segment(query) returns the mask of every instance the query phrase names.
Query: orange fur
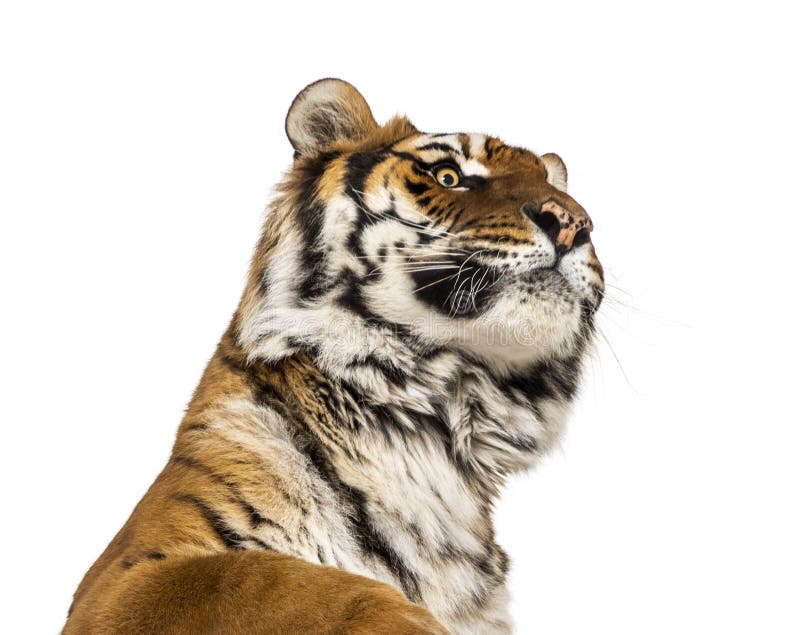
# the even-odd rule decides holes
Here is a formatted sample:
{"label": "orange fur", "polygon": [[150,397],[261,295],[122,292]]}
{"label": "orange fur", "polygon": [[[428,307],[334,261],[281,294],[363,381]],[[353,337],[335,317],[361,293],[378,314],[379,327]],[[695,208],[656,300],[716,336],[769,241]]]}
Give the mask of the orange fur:
{"label": "orange fur", "polygon": [[[410,602],[392,586],[331,567],[311,564],[293,557],[260,551],[227,551],[194,499],[221,513],[238,505],[230,500],[232,490],[263,507],[293,513],[284,498],[292,488],[278,481],[262,456],[231,446],[204,425],[209,415],[233,398],[252,399],[252,390],[244,379],[244,362],[229,333],[223,338],[200,383],[181,426],[170,461],[115,538],[87,574],[76,592],[64,635],[83,633],[194,633],[257,634],[356,633],[441,634],[447,631],[423,608]],[[303,374],[312,371],[308,365],[288,362],[276,368],[260,367],[260,377],[308,412],[315,402],[304,385]]]}

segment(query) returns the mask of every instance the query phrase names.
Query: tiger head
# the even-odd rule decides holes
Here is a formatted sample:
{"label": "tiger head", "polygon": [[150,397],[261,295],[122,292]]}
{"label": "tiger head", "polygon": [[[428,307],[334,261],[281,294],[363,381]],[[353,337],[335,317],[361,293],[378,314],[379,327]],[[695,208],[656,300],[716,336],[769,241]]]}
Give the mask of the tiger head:
{"label": "tiger head", "polygon": [[313,352],[321,365],[340,373],[368,359],[390,371],[413,373],[418,361],[441,351],[509,376],[527,367],[580,356],[593,331],[593,316],[603,296],[603,274],[591,241],[592,222],[586,211],[566,193],[567,171],[557,154],[538,155],[482,134],[431,134],[420,132],[405,117],[396,117],[383,126],[377,124],[365,99],[352,85],[338,79],[325,79],[309,85],[293,101],[286,120],[286,132],[295,151],[294,164],[279,188],[253,261],[249,282],[236,318],[239,341],[250,357],[275,360],[302,349]]}

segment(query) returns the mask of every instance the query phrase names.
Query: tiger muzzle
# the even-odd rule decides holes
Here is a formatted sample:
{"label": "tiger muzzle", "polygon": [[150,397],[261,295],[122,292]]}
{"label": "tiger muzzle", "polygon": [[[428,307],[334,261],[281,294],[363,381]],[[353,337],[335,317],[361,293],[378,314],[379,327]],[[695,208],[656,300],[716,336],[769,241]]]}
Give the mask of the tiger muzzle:
{"label": "tiger muzzle", "polygon": [[550,199],[540,205],[530,202],[524,204],[522,208],[524,213],[529,217],[538,228],[545,232],[555,246],[558,252],[563,253],[580,246],[590,241],[590,233],[593,229],[593,224],[586,211],[576,203],[567,205]]}

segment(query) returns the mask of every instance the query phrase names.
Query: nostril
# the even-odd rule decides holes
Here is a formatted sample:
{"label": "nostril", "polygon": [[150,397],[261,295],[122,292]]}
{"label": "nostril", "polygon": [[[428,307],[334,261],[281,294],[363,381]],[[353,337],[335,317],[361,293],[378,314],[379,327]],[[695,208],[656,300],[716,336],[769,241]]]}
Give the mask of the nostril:
{"label": "nostril", "polygon": [[550,212],[543,212],[536,215],[532,218],[533,222],[548,236],[551,241],[555,244],[561,228],[560,223],[556,215]]}
{"label": "nostril", "polygon": [[590,240],[590,234],[588,229],[584,227],[577,232],[574,237],[573,242],[573,248],[577,248],[584,244],[588,243]]}
{"label": "nostril", "polygon": [[556,248],[557,253],[562,253],[589,243],[591,239],[590,234],[593,228],[592,222],[584,210],[576,204],[573,209],[569,209],[553,200],[548,200],[542,206],[528,201],[522,205],[522,210],[531,220],[550,240]]}

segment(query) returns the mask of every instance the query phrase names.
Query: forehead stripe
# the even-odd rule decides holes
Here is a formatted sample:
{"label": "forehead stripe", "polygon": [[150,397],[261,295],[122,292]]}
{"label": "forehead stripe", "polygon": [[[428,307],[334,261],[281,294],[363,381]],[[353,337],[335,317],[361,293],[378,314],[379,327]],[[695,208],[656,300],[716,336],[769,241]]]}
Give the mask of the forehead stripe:
{"label": "forehead stripe", "polygon": [[417,148],[418,151],[435,150],[446,152],[456,152],[463,155],[463,151],[447,144],[439,142],[432,142]]}

